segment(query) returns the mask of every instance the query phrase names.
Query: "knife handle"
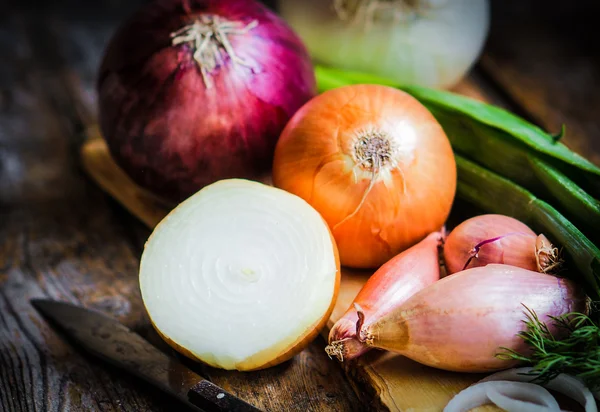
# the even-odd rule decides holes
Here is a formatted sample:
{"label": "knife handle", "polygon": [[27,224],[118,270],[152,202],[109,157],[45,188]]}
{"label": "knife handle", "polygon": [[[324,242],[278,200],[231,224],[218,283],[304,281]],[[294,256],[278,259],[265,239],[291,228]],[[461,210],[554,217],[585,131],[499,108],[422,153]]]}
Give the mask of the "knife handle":
{"label": "knife handle", "polygon": [[208,412],[223,412],[227,411],[236,412],[261,412],[260,410],[231,394],[219,387],[206,380],[202,380],[193,386],[188,392],[188,398],[190,403]]}

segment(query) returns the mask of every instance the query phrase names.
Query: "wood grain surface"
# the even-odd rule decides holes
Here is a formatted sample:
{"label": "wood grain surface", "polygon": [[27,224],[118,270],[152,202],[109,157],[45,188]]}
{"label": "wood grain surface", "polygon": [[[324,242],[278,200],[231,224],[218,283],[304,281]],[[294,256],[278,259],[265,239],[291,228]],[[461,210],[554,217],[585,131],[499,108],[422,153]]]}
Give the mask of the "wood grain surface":
{"label": "wood grain surface", "polygon": [[511,2],[492,1],[492,13],[493,17],[490,36],[480,65],[482,70],[514,106],[514,111],[519,111],[536,123],[553,133],[558,133],[564,123],[567,127],[567,134],[562,141],[575,151],[583,155],[596,164],[600,166],[600,45],[597,40],[598,30],[596,18],[600,13],[600,2],[593,0],[583,0],[576,2],[555,2],[551,4],[537,0]]}
{"label": "wood grain surface", "polygon": [[[424,366],[399,355],[373,350],[357,360],[339,365],[344,368],[357,394],[364,402],[364,406],[374,410],[413,411],[440,411],[456,393],[482,378],[485,375],[451,373]],[[154,197],[134,184],[116,164],[109,155],[106,143],[96,134],[92,134],[82,149],[82,163],[86,170],[101,187],[141,221],[151,228],[155,227],[171,210],[156,202]],[[358,271],[342,268],[342,277],[337,301],[331,316],[322,332],[322,338],[326,339],[330,330],[336,321],[343,315],[372,273],[368,271]],[[490,406],[485,406],[473,410],[477,412],[496,411],[500,409]],[[221,377],[231,376],[231,372],[221,371]],[[336,360],[326,360],[331,365],[339,366]],[[461,212],[456,211],[454,218]]]}
{"label": "wood grain surface", "polygon": [[[171,400],[152,388],[84,355],[54,332],[28,303],[30,298],[45,297],[69,301],[106,312],[134,329],[163,350],[173,354],[150,327],[138,291],[137,270],[143,244],[150,232],[147,226],[131,215],[146,215],[150,227],[162,214],[154,199],[129,212],[88,178],[79,160],[80,148],[94,119],[95,100],[94,81],[100,54],[114,27],[143,0],[82,2],[74,0],[46,2],[20,2],[8,0],[0,5],[0,411],[173,411]],[[586,0],[573,7],[562,1],[548,8],[547,2],[529,0],[517,2],[492,1],[494,18],[490,39],[481,63],[457,90],[464,94],[489,100],[518,112],[554,132],[565,122],[569,128],[564,142],[600,165],[600,140],[598,131],[600,55],[593,35],[598,2]],[[439,410],[449,395],[477,377],[434,371],[390,354],[371,352],[353,368],[344,369],[325,355],[322,336],[291,361],[272,369],[251,373],[234,373],[207,368],[185,361],[189,366],[224,388],[268,411]],[[348,287],[340,297],[350,301],[367,275],[345,272]],[[420,406],[397,393],[421,393]],[[382,378],[391,374],[406,376],[401,386]]]}
{"label": "wood grain surface", "polygon": [[[0,197],[0,411],[173,411],[172,400],[137,380],[94,360],[68,344],[46,324],[29,303],[29,299],[43,297],[63,300],[100,310],[115,317],[162,349],[171,352],[149,325],[139,294],[137,275],[140,252],[150,230],[129,214],[86,177],[79,161],[79,151],[95,107],[94,80],[100,54],[116,24],[141,2],[133,0],[128,2],[101,1],[91,3],[65,0],[38,4],[12,2],[0,4]],[[266,410],[283,411],[358,410],[362,407],[340,368],[326,357],[321,337],[293,360],[270,370],[246,374],[217,371],[194,364],[188,365],[225,389]]]}

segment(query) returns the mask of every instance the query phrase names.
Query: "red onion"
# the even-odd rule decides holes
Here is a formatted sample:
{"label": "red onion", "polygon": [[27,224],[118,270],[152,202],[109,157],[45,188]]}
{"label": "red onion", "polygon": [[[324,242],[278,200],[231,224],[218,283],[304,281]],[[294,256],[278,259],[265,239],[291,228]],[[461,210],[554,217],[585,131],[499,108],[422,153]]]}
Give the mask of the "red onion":
{"label": "red onion", "polygon": [[116,162],[140,185],[166,199],[180,201],[205,186],[218,180],[232,177],[259,179],[270,170],[275,144],[286,123],[296,110],[316,94],[316,86],[312,64],[305,48],[297,36],[280,17],[255,0],[156,0],[144,6],[119,29],[109,44],[101,66],[98,84],[100,127]]}

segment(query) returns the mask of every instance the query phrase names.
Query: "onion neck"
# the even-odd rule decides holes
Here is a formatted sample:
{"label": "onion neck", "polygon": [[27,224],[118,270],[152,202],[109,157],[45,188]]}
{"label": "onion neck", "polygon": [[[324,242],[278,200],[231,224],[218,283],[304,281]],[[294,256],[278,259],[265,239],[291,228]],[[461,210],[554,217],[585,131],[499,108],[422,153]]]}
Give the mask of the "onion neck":
{"label": "onion neck", "polygon": [[377,182],[389,175],[392,170],[397,170],[402,176],[403,187],[402,188],[402,193],[406,193],[406,185],[403,172],[399,165],[401,163],[407,161],[411,158],[413,148],[411,144],[404,148],[400,147],[398,140],[385,131],[377,128],[370,128],[357,131],[355,136],[351,143],[349,151],[354,164],[353,172],[357,181],[365,178],[369,178],[369,183],[355,209],[340,221],[333,226],[333,231],[353,217],[358,213],[364,204],[369,194]]}
{"label": "onion neck", "polygon": [[346,315],[337,321],[331,330],[328,338],[329,343],[325,350],[329,357],[335,357],[341,362],[348,361],[358,357],[369,350],[365,345],[357,340],[356,335],[356,322],[358,318],[354,310],[349,310]]}
{"label": "onion neck", "polygon": [[392,168],[396,166],[395,159],[396,152],[393,141],[387,133],[380,131],[373,130],[373,131],[360,132],[353,144],[352,151],[352,155],[356,165],[363,169],[371,172],[377,174],[383,169]]}
{"label": "onion neck", "polygon": [[356,310],[358,315],[358,320],[356,324],[356,339],[368,348],[378,348],[398,352],[402,352],[409,344],[409,333],[408,326],[402,314],[396,314],[392,312],[382,316],[371,316],[368,320],[363,310],[358,304],[354,304]]}
{"label": "onion neck", "polygon": [[393,24],[402,23],[410,23],[417,19],[424,11],[444,6],[448,0],[333,0],[333,7],[338,18],[342,21],[347,21],[353,24],[363,24],[366,30],[370,29],[374,24],[379,24],[380,20],[392,18]]}
{"label": "onion neck", "polygon": [[[358,170],[368,173],[370,176],[370,181],[359,202],[355,209],[348,215],[333,227],[334,232],[341,225],[356,215],[364,204],[370,192],[383,174],[397,168],[402,174],[402,170],[398,168],[398,158],[400,153],[395,142],[388,133],[375,129],[359,131],[351,146],[351,153],[354,163],[354,172],[355,176],[359,176]],[[407,189],[403,186],[403,192]]]}
{"label": "onion neck", "polygon": [[559,250],[541,233],[536,240],[536,248],[535,253],[538,270],[543,273],[553,273],[558,271],[563,262],[560,256]]}
{"label": "onion neck", "polygon": [[213,87],[213,83],[211,75],[217,68],[221,66],[227,56],[235,64],[247,67],[252,67],[251,64],[237,55],[230,41],[229,36],[236,35],[244,35],[258,26],[258,21],[254,20],[245,26],[241,26],[239,22],[231,21],[217,15],[204,14],[191,24],[185,26],[171,34],[172,39],[171,44],[174,46],[185,44],[193,50],[193,58],[199,68],[206,88],[209,89]]}
{"label": "onion neck", "polygon": [[349,361],[358,357],[370,350],[367,346],[359,341],[355,338],[346,338],[341,340],[331,342],[325,349],[325,350],[329,357],[336,357],[339,362]]}

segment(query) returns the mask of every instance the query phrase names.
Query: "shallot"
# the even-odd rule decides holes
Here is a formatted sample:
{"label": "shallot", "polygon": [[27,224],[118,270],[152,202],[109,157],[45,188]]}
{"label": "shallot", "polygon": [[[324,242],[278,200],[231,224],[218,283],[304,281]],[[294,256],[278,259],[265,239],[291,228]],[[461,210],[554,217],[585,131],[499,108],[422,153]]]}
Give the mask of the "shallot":
{"label": "shallot", "polygon": [[493,214],[487,214],[471,218],[458,225],[448,236],[444,245],[444,259],[447,273],[452,274],[470,268],[486,265],[490,263],[506,264],[540,272],[551,272],[557,268],[559,264],[558,251],[544,235],[538,235],[526,225],[518,220],[508,216]]}
{"label": "shallot", "polygon": [[[515,366],[516,360],[498,358],[499,347],[525,354],[528,345],[517,334],[525,329],[525,307],[536,313],[542,321],[548,320],[550,316],[559,316],[574,312],[582,312],[587,310],[586,296],[580,288],[569,280],[508,265],[492,264],[486,266],[469,269],[447,277],[427,287],[393,310],[375,321],[357,322],[357,337],[369,346],[397,352],[423,364],[446,370],[469,372],[488,372]],[[564,334],[565,330],[556,330],[557,326],[549,326],[550,331],[559,338]]]}
{"label": "shallot", "polygon": [[203,187],[221,179],[232,178],[260,179],[270,172],[275,145],[282,130],[294,112],[316,94],[314,70],[306,48],[286,22],[257,0],[154,0],[145,4],[116,31],[105,52],[99,72],[98,84],[99,122],[102,133],[116,162],[137,184],[172,202],[179,202]]}
{"label": "shallot", "polygon": [[329,344],[326,348],[326,352],[331,356],[336,356],[341,361],[354,359],[371,349],[356,338],[356,324],[358,316],[354,305],[358,305],[369,320],[373,320],[387,313],[405,301],[418,291],[438,280],[440,276],[438,248],[441,244],[442,234],[437,231],[429,235],[422,241],[396,256],[378,269],[369,279],[360,291],[347,311],[334,325],[329,334]]}

